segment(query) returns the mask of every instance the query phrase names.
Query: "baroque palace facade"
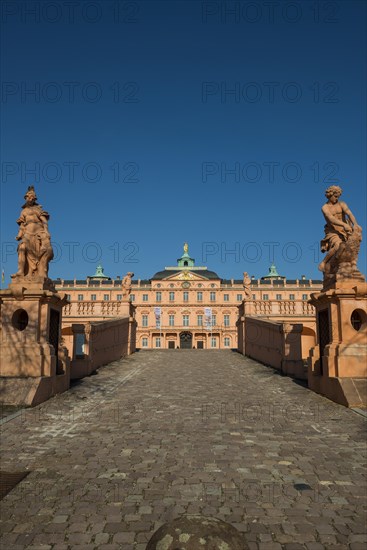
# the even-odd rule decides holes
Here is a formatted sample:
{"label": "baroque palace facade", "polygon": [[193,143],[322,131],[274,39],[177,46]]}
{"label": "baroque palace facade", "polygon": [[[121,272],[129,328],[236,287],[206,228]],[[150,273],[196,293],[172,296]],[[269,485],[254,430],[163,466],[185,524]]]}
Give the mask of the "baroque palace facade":
{"label": "baroque palace facade", "polygon": [[[237,322],[239,318],[239,307],[245,298],[251,303],[253,315],[277,321],[285,321],[303,324],[302,343],[302,355],[306,358],[310,347],[315,344],[315,316],[313,307],[308,302],[311,293],[322,290],[322,281],[306,279],[304,275],[298,280],[288,280],[277,273],[275,266],[271,266],[268,274],[260,279],[250,278],[245,273],[243,280],[234,279],[226,280],[204,266],[196,266],[188,251],[188,246],[185,242],[183,255],[177,260],[177,264],[156,273],[148,280],[131,280],[132,274],[128,274],[130,281],[129,292],[132,312],[137,322],[136,347],[142,349],[162,348],[167,349],[187,348],[204,349],[237,349]],[[121,278],[112,279],[105,275],[102,267],[98,266],[96,273],[84,280],[54,280],[57,291],[66,293],[70,303],[64,307],[63,322],[63,334],[68,334],[72,324],[87,321],[98,321],[120,316],[126,294],[126,286]]]}

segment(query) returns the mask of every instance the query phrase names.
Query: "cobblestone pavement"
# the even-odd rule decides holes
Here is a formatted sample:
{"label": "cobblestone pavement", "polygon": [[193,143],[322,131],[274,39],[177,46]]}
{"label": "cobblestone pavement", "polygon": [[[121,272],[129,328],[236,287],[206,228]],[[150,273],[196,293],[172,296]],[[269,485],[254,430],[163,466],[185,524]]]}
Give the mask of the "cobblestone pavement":
{"label": "cobblestone pavement", "polygon": [[250,549],[339,549],[364,550],[366,541],[365,424],[365,418],[313,393],[294,381],[232,351],[167,350],[141,352],[100,369],[98,374],[82,380],[69,391],[4,423],[2,441],[2,470],[15,471],[30,470],[30,474],[2,500],[2,549],[104,549],[143,550],[153,531],[163,523],[185,512],[215,516],[233,524],[241,532]]}

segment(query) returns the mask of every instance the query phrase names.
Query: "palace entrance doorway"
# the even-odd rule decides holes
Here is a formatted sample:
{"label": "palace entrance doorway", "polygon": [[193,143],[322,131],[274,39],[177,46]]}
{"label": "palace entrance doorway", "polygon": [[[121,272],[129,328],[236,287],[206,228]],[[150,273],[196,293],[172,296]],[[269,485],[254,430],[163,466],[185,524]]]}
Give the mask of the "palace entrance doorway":
{"label": "palace entrance doorway", "polygon": [[192,333],[190,332],[184,332],[180,333],[180,349],[192,349]]}

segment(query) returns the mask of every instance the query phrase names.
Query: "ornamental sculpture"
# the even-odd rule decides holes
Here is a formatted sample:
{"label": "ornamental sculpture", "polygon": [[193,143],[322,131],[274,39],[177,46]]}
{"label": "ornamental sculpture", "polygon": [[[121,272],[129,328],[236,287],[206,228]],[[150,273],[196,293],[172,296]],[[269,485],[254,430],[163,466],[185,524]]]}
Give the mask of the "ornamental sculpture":
{"label": "ornamental sculpture", "polygon": [[248,274],[247,272],[243,272],[243,284],[245,297],[243,298],[246,300],[248,300],[252,298],[251,289],[251,279]]}
{"label": "ornamental sculpture", "polygon": [[123,299],[129,299],[130,293],[131,293],[132,283],[132,278],[135,274],[132,272],[128,272],[125,276],[122,281],[122,295]]}
{"label": "ornamental sculpture", "polygon": [[19,230],[16,240],[21,241],[18,246],[18,272],[11,276],[14,278],[22,277],[43,278],[48,278],[48,266],[54,255],[52,249],[48,227],[49,214],[37,203],[37,197],[33,186],[29,186],[27,192],[24,197],[26,201],[22,208],[22,211],[18,220]]}
{"label": "ornamental sculpture", "polygon": [[323,260],[319,265],[319,269],[324,273],[324,288],[327,288],[338,280],[354,278],[352,279],[364,280],[363,275],[357,270],[357,262],[360,245],[362,238],[362,229],[357,223],[356,219],[345,202],[338,200],[342,193],[342,189],[338,186],[330,186],[325,193],[328,200],[322,208],[322,212],[326,221],[324,228],[325,235],[321,242],[321,251],[327,253]]}

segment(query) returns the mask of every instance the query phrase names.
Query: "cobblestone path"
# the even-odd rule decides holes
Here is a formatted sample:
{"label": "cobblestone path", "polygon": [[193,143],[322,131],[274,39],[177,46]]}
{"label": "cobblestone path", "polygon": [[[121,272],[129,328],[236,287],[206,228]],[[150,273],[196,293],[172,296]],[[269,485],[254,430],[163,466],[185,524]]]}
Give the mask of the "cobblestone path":
{"label": "cobblestone path", "polygon": [[153,531],[163,523],[185,512],[215,516],[233,524],[242,534],[249,549],[339,549],[364,550],[366,541],[365,418],[313,393],[289,378],[231,351],[170,350],[141,352],[100,369],[98,374],[82,380],[69,391],[35,408],[26,410],[2,425],[2,471],[30,470],[30,474],[2,500],[2,549],[103,549],[143,550]]}

